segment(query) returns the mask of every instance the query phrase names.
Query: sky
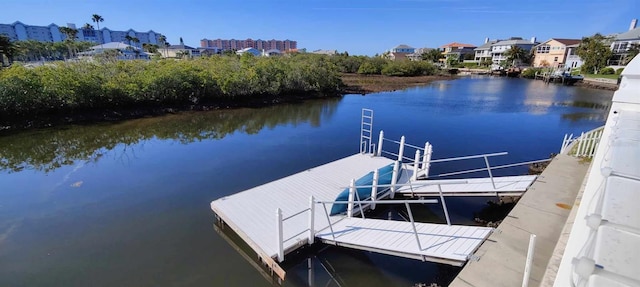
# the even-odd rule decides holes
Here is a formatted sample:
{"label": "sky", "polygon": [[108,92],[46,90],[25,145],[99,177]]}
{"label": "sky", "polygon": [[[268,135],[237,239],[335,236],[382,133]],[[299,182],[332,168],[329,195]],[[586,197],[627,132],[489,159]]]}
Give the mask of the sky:
{"label": "sky", "polygon": [[199,47],[201,39],[283,39],[297,40],[299,49],[304,47],[309,51],[324,49],[346,51],[353,55],[372,55],[386,51],[401,43],[416,47],[438,47],[454,41],[480,46],[487,37],[491,39],[502,39],[510,37],[535,38],[541,42],[553,38],[579,38],[597,33],[609,34],[627,31],[631,20],[640,17],[640,0],[390,0],[171,0],[0,0],[0,23],[9,24],[18,21],[28,25],[41,25],[74,23],[78,27],[91,22],[91,14],[100,14],[105,20],[99,25],[114,30],[154,31],[165,35],[171,44],[177,44],[181,36],[187,45]]}

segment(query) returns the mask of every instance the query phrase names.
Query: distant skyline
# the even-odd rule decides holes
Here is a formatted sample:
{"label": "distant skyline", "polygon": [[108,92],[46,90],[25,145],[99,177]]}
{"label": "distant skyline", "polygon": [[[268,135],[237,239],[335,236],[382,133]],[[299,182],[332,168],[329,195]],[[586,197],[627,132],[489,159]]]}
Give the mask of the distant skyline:
{"label": "distant skyline", "polygon": [[199,47],[201,39],[290,39],[298,42],[298,48],[305,48],[310,51],[320,49],[347,51],[351,54],[364,55],[380,54],[399,44],[405,44],[415,47],[438,47],[451,42],[457,42],[481,45],[486,37],[490,39],[516,37],[527,39],[535,36],[540,42],[553,38],[579,38],[597,33],[609,34],[627,31],[631,20],[640,17],[640,5],[638,0],[539,0],[535,1],[489,0],[480,1],[458,0],[267,0],[228,1],[186,0],[182,1],[148,0],[100,0],[2,0],[0,23],[7,24],[19,21],[29,25],[47,25],[53,23],[63,26],[73,22],[78,28],[91,21],[91,14],[99,14],[104,18],[99,27],[114,30],[132,29],[143,32],[151,30],[164,34],[170,44],[178,44],[181,36],[187,45]]}

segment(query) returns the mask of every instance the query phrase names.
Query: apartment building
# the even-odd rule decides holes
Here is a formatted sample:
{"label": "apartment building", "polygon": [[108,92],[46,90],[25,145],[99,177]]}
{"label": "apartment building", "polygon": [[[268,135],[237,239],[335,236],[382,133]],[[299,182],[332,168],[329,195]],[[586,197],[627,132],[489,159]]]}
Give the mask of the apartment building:
{"label": "apartment building", "polygon": [[264,50],[271,50],[288,51],[297,49],[297,41],[288,40],[263,40],[259,39],[255,40],[249,38],[245,40],[227,39],[219,39],[211,40],[205,38],[200,41],[201,47],[206,48],[217,48],[223,51],[228,50],[234,50],[238,51],[247,48],[253,48],[261,51]]}
{"label": "apartment building", "polygon": [[[92,29],[78,28],[72,23],[68,23],[67,27],[78,30],[77,37],[77,41],[88,41],[100,44],[115,42],[127,42],[126,37],[128,36],[137,38],[139,42],[134,44],[140,47],[145,43],[152,44],[159,44],[159,40],[162,35],[151,30],[147,32],[139,32],[132,29],[125,31],[117,31],[106,28],[102,28],[99,30]],[[6,35],[13,41],[35,40],[45,42],[60,42],[65,40],[66,36],[58,30],[61,26],[54,24],[46,26],[39,26],[27,25],[21,22],[17,21],[11,24],[0,24],[0,34]]]}

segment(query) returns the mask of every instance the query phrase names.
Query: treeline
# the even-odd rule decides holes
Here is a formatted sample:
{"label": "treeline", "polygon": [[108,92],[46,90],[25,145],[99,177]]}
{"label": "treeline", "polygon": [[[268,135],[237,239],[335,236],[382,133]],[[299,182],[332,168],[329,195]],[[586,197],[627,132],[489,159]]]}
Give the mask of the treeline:
{"label": "treeline", "polygon": [[16,41],[12,43],[14,51],[12,55],[13,60],[26,62],[33,61],[41,61],[62,60],[71,58],[80,51],[84,51],[97,44],[85,41],[44,42],[33,40],[28,40],[24,41]]}
{"label": "treeline", "polygon": [[406,60],[394,61],[378,57],[356,56],[350,56],[342,54],[329,57],[329,60],[336,65],[339,71],[345,73],[356,73],[366,75],[408,76],[434,75],[439,73],[439,69],[432,63],[428,61],[412,61]]}
{"label": "treeline", "polygon": [[10,118],[15,116],[30,117],[40,114],[55,113],[65,114],[83,111],[162,106],[174,106],[213,103],[227,100],[240,101],[263,96],[283,96],[299,94],[338,95],[341,84],[339,68],[326,57],[314,55],[300,55],[293,57],[267,57],[255,58],[249,55],[241,57],[216,56],[191,60],[123,61],[88,62],[68,63],[60,62],[32,68],[16,65],[0,71],[0,118]]}

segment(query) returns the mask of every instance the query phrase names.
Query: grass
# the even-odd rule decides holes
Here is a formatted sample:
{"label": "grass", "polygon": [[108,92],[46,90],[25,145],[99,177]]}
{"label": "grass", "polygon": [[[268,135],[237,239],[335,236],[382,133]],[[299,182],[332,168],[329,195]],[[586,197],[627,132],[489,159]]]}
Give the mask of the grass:
{"label": "grass", "polygon": [[619,76],[620,75],[613,74],[609,75],[597,74],[584,74],[582,75],[586,78],[601,78],[617,80]]}

